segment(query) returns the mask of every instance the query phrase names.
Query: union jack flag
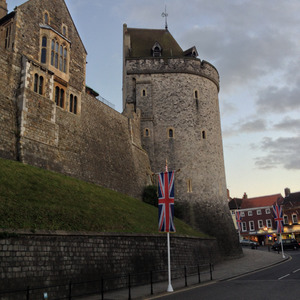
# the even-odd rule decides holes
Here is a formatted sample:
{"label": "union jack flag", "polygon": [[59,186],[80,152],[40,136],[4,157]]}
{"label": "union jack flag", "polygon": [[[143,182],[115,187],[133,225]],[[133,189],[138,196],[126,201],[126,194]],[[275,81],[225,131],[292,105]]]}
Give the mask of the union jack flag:
{"label": "union jack flag", "polygon": [[238,231],[241,231],[241,219],[240,212],[238,211],[236,211],[236,221],[238,229]]}
{"label": "union jack flag", "polygon": [[275,205],[273,205],[274,219],[276,221],[277,229],[277,233],[282,233],[284,231],[283,222],[283,216],[282,207],[277,204]]}
{"label": "union jack flag", "polygon": [[175,232],[176,230],[174,224],[174,185],[175,171],[159,173],[158,178],[158,198],[159,218],[159,222],[158,226],[160,232]]}

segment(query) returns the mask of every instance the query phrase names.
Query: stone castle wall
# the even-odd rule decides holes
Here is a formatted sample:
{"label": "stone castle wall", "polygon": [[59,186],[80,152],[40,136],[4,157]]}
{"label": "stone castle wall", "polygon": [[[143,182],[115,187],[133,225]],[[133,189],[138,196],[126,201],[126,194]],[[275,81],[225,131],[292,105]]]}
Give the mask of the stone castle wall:
{"label": "stone castle wall", "polygon": [[[218,96],[219,88],[219,76],[217,70],[211,65],[198,59],[185,58],[161,59],[152,58],[148,59],[138,59],[128,58],[126,62],[126,80],[127,102],[135,104],[136,108],[141,110],[141,125],[142,145],[149,154],[152,169],[155,173],[163,171],[167,158],[169,170],[181,170],[176,174],[175,189],[176,199],[182,206],[185,221],[191,225],[217,237],[223,247],[224,241],[229,240],[228,252],[232,251],[236,244],[237,236],[231,218],[227,203],[227,194]],[[169,137],[169,129],[173,130],[173,137]]]}
{"label": "stone castle wall", "polygon": [[[27,234],[13,237],[1,237],[0,242],[0,293],[6,290],[19,290],[35,287],[57,285],[67,285],[70,281],[76,283],[94,280],[98,280],[98,286],[102,277],[107,278],[122,274],[147,273],[154,271],[167,270],[167,242],[166,235],[155,236],[151,235],[101,235],[43,234]],[[170,236],[170,242],[171,250],[172,270],[186,266],[194,266],[219,260],[220,258],[217,254],[217,247],[215,239],[208,239],[177,237]],[[62,293],[56,295],[44,289],[37,292],[35,298],[32,294],[30,299],[41,299],[42,292],[48,292],[49,299],[61,297]],[[24,299],[24,294],[18,298],[15,294],[4,299]],[[110,288],[116,288],[117,282],[111,281]],[[154,273],[153,280],[157,280],[159,273]],[[77,285],[77,289],[84,289],[84,285]],[[76,290],[76,284],[73,289]]]}
{"label": "stone castle wall", "polygon": [[[0,113],[0,124],[1,128],[0,139],[0,156],[6,158],[20,160],[21,162],[59,172],[101,185],[135,197],[141,198],[144,187],[151,182],[151,174],[149,160],[147,154],[141,147],[141,141],[139,132],[140,120],[139,113],[131,113],[126,117],[115,111],[86,92],[85,79],[86,52],[63,0],[45,1],[31,0],[18,7],[13,15],[12,30],[13,43],[9,49],[0,48],[1,71],[0,84]],[[69,40],[72,45],[68,54],[68,67],[66,73],[59,71],[50,64],[51,47],[48,47],[47,59],[48,63],[44,64],[40,63],[42,35],[48,37],[48,46],[52,39],[51,34],[60,38],[67,44]],[[65,89],[65,103],[63,108],[56,104],[54,98],[56,81]],[[34,73],[44,77],[44,83],[42,95],[34,91]],[[78,103],[77,114],[70,113],[68,100],[71,93],[78,97]],[[44,22],[44,12],[49,13],[50,30]],[[62,38],[62,25],[67,27],[66,37]],[[61,7],[57,11],[54,7]]]}

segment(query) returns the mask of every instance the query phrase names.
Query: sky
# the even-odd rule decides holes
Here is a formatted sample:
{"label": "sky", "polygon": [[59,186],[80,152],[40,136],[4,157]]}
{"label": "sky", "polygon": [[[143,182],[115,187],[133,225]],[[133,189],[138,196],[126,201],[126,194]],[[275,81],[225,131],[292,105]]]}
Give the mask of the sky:
{"label": "sky", "polygon": [[[293,192],[300,191],[300,73],[300,0],[293,0],[139,0],[65,0],[88,54],[86,84],[91,87],[107,100],[114,104],[117,111],[122,112],[122,55],[123,23],[133,28],[164,29],[165,23],[162,13],[167,9],[168,28],[183,50],[196,46],[200,59],[208,61],[216,67],[220,75],[220,89],[219,96],[227,188],[230,192],[230,196],[241,198],[245,191],[249,198],[280,193],[284,196],[284,189],[288,187]],[[25,0],[7,0],[9,13],[16,6],[22,4]]]}

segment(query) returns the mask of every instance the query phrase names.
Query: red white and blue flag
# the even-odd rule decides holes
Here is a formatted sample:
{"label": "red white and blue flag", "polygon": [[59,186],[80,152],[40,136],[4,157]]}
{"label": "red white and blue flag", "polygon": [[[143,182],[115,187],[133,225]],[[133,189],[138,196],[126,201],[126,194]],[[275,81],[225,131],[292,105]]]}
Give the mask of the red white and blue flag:
{"label": "red white and blue flag", "polygon": [[241,219],[240,212],[238,211],[236,211],[236,221],[239,233],[241,230]]}
{"label": "red white and blue flag", "polygon": [[176,230],[174,224],[174,187],[175,171],[168,172],[158,173],[158,198],[159,218],[159,222],[158,226],[160,232],[175,232]]}
{"label": "red white and blue flag", "polygon": [[277,204],[275,205],[273,205],[274,219],[276,223],[277,227],[277,233],[282,233],[284,231],[283,222],[283,214],[282,207]]}

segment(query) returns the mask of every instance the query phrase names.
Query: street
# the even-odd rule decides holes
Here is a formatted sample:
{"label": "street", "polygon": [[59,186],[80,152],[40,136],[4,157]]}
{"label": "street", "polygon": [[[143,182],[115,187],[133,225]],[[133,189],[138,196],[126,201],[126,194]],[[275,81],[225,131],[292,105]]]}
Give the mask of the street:
{"label": "street", "polygon": [[180,300],[187,299],[191,300],[196,299],[211,299],[216,300],[220,299],[253,300],[262,300],[270,299],[274,300],[289,299],[299,299],[300,295],[300,251],[287,251],[286,253],[290,255],[292,259],[286,262],[267,269],[237,278],[206,285],[179,292],[175,292],[169,295],[162,297],[158,297],[155,299],[174,300]]}

